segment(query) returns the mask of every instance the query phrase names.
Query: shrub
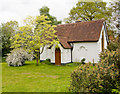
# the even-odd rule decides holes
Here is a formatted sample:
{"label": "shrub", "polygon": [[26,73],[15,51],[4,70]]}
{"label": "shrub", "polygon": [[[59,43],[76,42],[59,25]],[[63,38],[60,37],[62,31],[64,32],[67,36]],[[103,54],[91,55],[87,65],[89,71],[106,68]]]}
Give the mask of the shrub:
{"label": "shrub", "polygon": [[102,64],[96,65],[95,64],[95,68],[94,66],[92,70],[91,67],[93,65],[87,65],[89,64],[83,65],[82,65],[71,74],[71,78],[72,78],[71,84],[69,90],[75,92],[105,92],[103,93],[108,92],[108,93],[112,92],[112,89],[115,88],[115,89],[118,88],[119,84],[118,86],[119,81],[118,77],[119,73],[117,70],[114,70],[114,64],[113,64],[109,66],[107,66],[101,63]]}
{"label": "shrub", "polygon": [[82,64],[85,64],[85,59],[84,57],[81,61]]}
{"label": "shrub", "polygon": [[51,59],[47,58],[49,59],[46,59],[46,61],[51,62]]}
{"label": "shrub", "polygon": [[[91,91],[92,89],[90,91],[90,86],[89,88],[90,84],[90,81],[93,82],[95,81],[92,81],[96,79],[91,79],[91,81],[88,77],[92,76],[94,76],[90,74],[91,69],[90,71],[90,65],[89,64],[85,64],[85,65],[78,66],[80,67],[74,71],[71,75],[72,80],[71,83],[69,90],[75,92],[87,92]],[[93,85],[92,82],[91,85]],[[89,73],[89,76],[88,75]]]}
{"label": "shrub", "polygon": [[45,64],[51,65],[49,64],[51,64],[51,60],[49,59],[44,60],[43,62],[40,63]]}
{"label": "shrub", "polygon": [[6,58],[6,57],[0,57],[1,58],[2,58],[2,62],[5,62]]}
{"label": "shrub", "polygon": [[79,68],[75,70],[74,71],[71,75],[72,81],[71,79],[71,83],[69,89],[69,90],[75,92],[98,92],[96,93],[100,92],[107,93],[112,93],[114,89],[117,90],[120,88],[119,85],[120,87],[119,70],[119,69],[117,65],[119,61],[118,54],[117,50],[116,52],[111,52],[107,51],[103,53],[102,52],[101,62],[99,64],[95,64],[95,66],[91,65],[93,64],[88,63],[84,65],[79,66]]}
{"label": "shrub", "polygon": [[32,60],[33,56],[33,55],[27,53],[25,50],[21,49],[16,49],[12,50],[10,54],[9,53],[7,58],[6,59],[7,64],[8,62],[8,66],[21,66],[25,64],[25,60]]}
{"label": "shrub", "polygon": [[118,69],[120,69],[120,50],[117,49],[116,51],[112,51],[106,50],[100,54],[100,61],[101,63],[105,63],[106,64],[107,62],[108,65],[115,64],[115,67]]}
{"label": "shrub", "polygon": [[112,50],[115,51],[120,48],[120,42],[115,41],[111,41],[107,47],[111,52]]}
{"label": "shrub", "polygon": [[81,65],[81,62],[73,62],[75,66],[76,65]]}
{"label": "shrub", "polygon": [[84,58],[79,62],[74,62],[75,65],[78,65],[85,64],[85,58]]}

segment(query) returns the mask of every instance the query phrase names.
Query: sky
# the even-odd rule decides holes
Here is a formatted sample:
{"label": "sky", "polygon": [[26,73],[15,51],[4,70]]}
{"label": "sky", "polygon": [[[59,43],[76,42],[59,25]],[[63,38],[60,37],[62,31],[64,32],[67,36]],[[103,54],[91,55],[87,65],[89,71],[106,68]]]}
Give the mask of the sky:
{"label": "sky", "polygon": [[[4,23],[11,20],[15,20],[19,22],[20,24],[20,26],[23,22],[22,23],[23,19],[24,19],[28,16],[38,16],[39,14],[39,9],[43,7],[41,6],[48,6],[50,9],[50,13],[51,15],[56,17],[58,20],[62,20],[67,17],[70,15],[68,15],[73,6],[75,6],[78,1],[79,0],[0,0],[0,24],[3,23]],[[103,1],[107,2],[110,0],[104,0]]]}

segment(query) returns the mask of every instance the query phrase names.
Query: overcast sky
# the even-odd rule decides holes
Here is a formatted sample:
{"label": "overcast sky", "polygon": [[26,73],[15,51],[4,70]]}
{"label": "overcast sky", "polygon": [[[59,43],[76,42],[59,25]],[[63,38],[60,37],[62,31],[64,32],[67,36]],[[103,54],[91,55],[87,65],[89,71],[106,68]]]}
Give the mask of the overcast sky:
{"label": "overcast sky", "polygon": [[[22,23],[22,20],[26,18],[28,16],[35,16],[39,15],[39,9],[43,6],[48,6],[50,9],[50,14],[56,17],[57,17],[58,20],[62,20],[67,17],[68,17],[68,12],[69,14],[70,8],[71,10],[73,6],[75,6],[78,1],[79,0],[0,0],[0,23],[4,23],[11,20],[15,20],[19,22],[20,23]],[[106,1],[110,1],[108,0],[103,0]]]}

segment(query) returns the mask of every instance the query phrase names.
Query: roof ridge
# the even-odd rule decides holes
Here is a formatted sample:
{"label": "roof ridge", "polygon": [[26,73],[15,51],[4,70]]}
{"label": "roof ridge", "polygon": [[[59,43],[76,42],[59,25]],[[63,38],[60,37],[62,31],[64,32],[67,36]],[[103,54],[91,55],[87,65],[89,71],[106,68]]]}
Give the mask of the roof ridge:
{"label": "roof ridge", "polygon": [[59,26],[68,26],[80,24],[93,22],[102,21],[104,22],[106,20],[102,19],[98,19],[98,20],[86,21],[76,23],[72,23],[62,24],[56,25]]}

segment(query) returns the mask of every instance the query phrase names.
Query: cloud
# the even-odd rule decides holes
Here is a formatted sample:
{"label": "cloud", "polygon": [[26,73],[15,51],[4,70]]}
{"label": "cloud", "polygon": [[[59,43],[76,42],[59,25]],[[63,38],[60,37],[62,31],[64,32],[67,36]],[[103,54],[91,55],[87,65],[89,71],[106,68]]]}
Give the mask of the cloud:
{"label": "cloud", "polygon": [[11,20],[11,19],[22,20],[26,17],[30,15],[33,16],[39,15],[39,9],[43,6],[45,5],[49,7],[50,9],[50,14],[55,16],[56,17],[60,20],[61,20],[66,17],[67,17],[68,14],[70,9],[71,9],[73,5],[73,3],[74,5],[77,0],[72,1],[74,0],[0,0],[1,4],[0,12],[1,16],[0,14],[0,20],[1,22],[5,22]]}
{"label": "cloud", "polygon": [[22,0],[22,4],[26,5],[31,3],[30,0]]}
{"label": "cloud", "polygon": [[48,6],[50,9],[50,14],[56,17],[57,17],[58,20],[64,20],[62,19],[68,17],[68,12],[69,14],[70,8],[71,10],[73,6],[75,6],[78,1],[79,0],[0,0],[0,23],[3,22],[10,21],[12,19],[16,20],[20,22],[26,17],[29,16],[35,16],[39,15],[39,9],[43,6]]}
{"label": "cloud", "polygon": [[16,20],[20,21],[20,19],[19,15],[13,14],[15,13],[7,12],[1,12],[2,14],[0,16],[0,22],[2,23],[12,20]]}

